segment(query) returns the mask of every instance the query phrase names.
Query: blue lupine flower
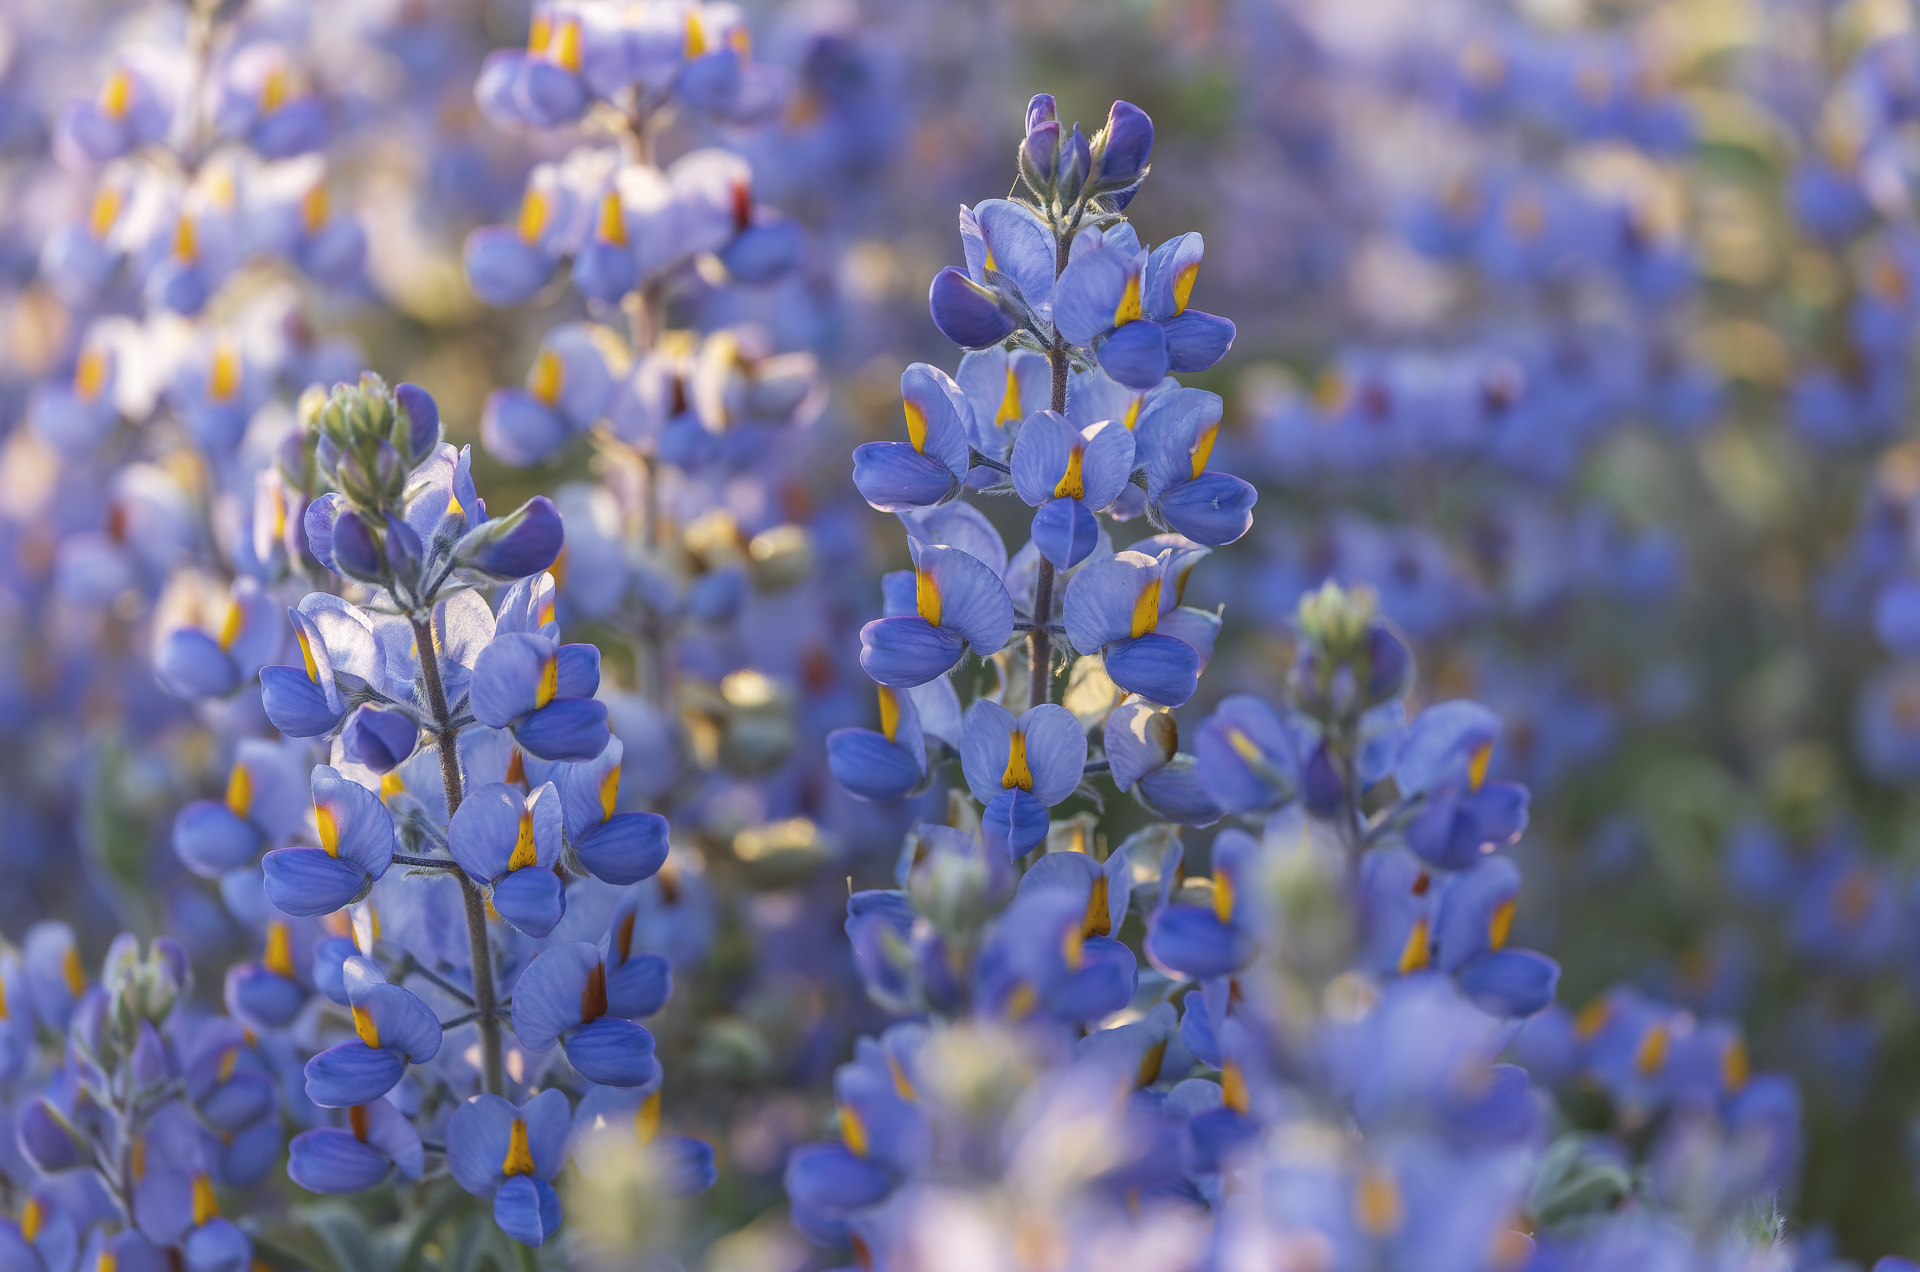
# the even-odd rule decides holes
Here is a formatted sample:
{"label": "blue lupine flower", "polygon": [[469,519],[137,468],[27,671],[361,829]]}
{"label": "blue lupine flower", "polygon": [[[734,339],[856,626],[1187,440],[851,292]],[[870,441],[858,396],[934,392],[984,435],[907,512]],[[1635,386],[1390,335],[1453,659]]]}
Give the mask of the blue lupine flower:
{"label": "blue lupine flower", "polygon": [[606,939],[606,988],[609,1015],[630,1019],[641,1019],[656,1014],[672,996],[671,966],[666,958],[640,949],[635,942],[639,916],[639,901],[629,897],[616,911]]}
{"label": "blue lupine flower", "polygon": [[1197,731],[1194,746],[1200,783],[1222,808],[1236,812],[1256,812],[1274,809],[1294,798],[1300,785],[1295,741],[1279,714],[1263,700],[1251,695],[1234,695],[1222,700]]}
{"label": "blue lupine flower", "polygon": [[969,789],[985,807],[983,826],[988,842],[1016,860],[1046,841],[1049,808],[1070,796],[1080,783],[1086,758],[1086,739],[1078,720],[1062,706],[1043,702],[1016,718],[998,703],[981,699],[967,711],[960,746],[963,770]]}
{"label": "blue lupine flower", "polygon": [[260,739],[243,739],[238,745],[222,800],[195,800],[181,809],[173,828],[173,847],[183,863],[195,873],[210,878],[251,863],[262,848],[284,843],[298,828],[304,812],[304,757]]}
{"label": "blue lupine flower", "polygon": [[627,372],[626,350],[611,346],[605,329],[587,323],[564,324],[547,334],[528,374],[525,389],[499,389],[488,396],[481,424],[481,436],[487,452],[515,466],[528,466],[549,460],[568,440],[591,429],[607,412],[617,381]]}
{"label": "blue lupine flower", "polygon": [[382,687],[385,680],[385,661],[366,616],[353,604],[327,593],[311,593],[289,612],[301,658],[301,666],[268,666],[260,671],[263,708],[276,728],[289,737],[315,737],[329,734],[345,716],[346,692]]}
{"label": "blue lupine flower", "polygon": [[296,952],[290,925],[285,919],[276,917],[268,923],[263,952],[259,962],[236,963],[228,969],[224,987],[224,999],[230,1013],[261,1027],[284,1028],[305,1004],[308,992],[299,982],[296,964]]}
{"label": "blue lupine flower", "polygon": [[1245,481],[1230,474],[1205,470],[1218,434],[1222,405],[1219,396],[1199,390],[1179,388],[1152,398],[1142,411],[1134,436],[1138,454],[1147,471],[1147,507],[1157,520],[1196,543],[1218,546],[1235,542],[1250,528],[1257,491]]}
{"label": "blue lupine flower", "polygon": [[597,879],[618,886],[626,886],[656,875],[668,856],[669,828],[666,818],[651,812],[616,812],[624,751],[623,741],[614,736],[595,760],[565,766],[559,780],[567,837],[572,842],[578,863]]}
{"label": "blue lupine flower", "polygon": [[1425,800],[1406,823],[1402,833],[1410,849],[1433,865],[1450,870],[1466,869],[1483,854],[1516,841],[1527,825],[1528,792],[1518,783],[1485,781],[1491,753],[1500,725],[1498,717],[1481,705],[1460,699],[1427,708],[1410,725],[1394,768],[1394,779],[1404,797],[1425,796]]}
{"label": "blue lupine flower", "polygon": [[474,665],[469,695],[475,719],[487,727],[511,729],[516,740],[532,755],[554,761],[584,761],[596,758],[605,748],[609,737],[605,705],[592,697],[599,685],[599,649],[590,645],[560,645],[554,639],[533,633],[516,632],[499,635],[481,651]]}
{"label": "blue lupine flower", "polygon": [[872,620],[861,629],[861,666],[876,682],[896,688],[911,688],[928,682],[954,667],[969,647],[982,659],[996,654],[1012,635],[1013,605],[1003,584],[990,568],[968,553],[949,546],[916,547],[915,591],[917,615]]}
{"label": "blue lupine flower", "polygon": [[453,546],[453,559],[458,567],[476,572],[495,582],[509,582],[540,574],[553,566],[564,545],[564,529],[558,510],[546,496],[536,496],[518,508],[499,517],[487,519],[483,505],[476,510],[474,526]]}
{"label": "blue lupine flower", "polygon": [[882,512],[899,512],[942,504],[957,494],[969,471],[969,424],[973,415],[958,385],[941,370],[916,362],[902,372],[901,387],[910,442],[874,441],[854,448],[854,482],[869,505]]}
{"label": "blue lupine flower", "polygon": [[348,1108],[378,1101],[400,1081],[408,1065],[430,1061],[440,1048],[442,1033],[438,1019],[423,1001],[400,986],[388,984],[376,963],[357,955],[345,961],[344,974],[357,1040],[336,1045],[315,1055],[305,1066],[305,1091],[312,1103],[327,1108]]}
{"label": "blue lupine flower", "polygon": [[494,907],[509,924],[533,937],[545,937],[559,921],[565,909],[565,889],[555,869],[561,851],[564,821],[558,789],[549,781],[523,797],[515,788],[494,782],[470,791],[454,813],[448,829],[448,850],[468,876],[484,888]]}
{"label": "blue lupine flower", "polygon": [[95,97],[74,99],[60,113],[59,130],[88,158],[99,164],[118,157],[136,146],[162,141],[172,123],[173,106],[161,89],[159,80],[134,64],[122,63],[114,68]]}
{"label": "blue lupine flower", "polygon": [[1134,466],[1135,436],[1117,421],[1104,421],[1080,429],[1049,409],[1025,419],[1011,451],[1011,481],[1022,500],[1037,509],[1030,529],[1034,543],[1059,570],[1074,567],[1094,551],[1099,534],[1094,514],[1107,510],[1127,486]]}
{"label": "blue lupine flower", "polygon": [[1061,336],[1073,344],[1093,348],[1103,369],[1121,384],[1144,390],[1157,385],[1167,374],[1203,371],[1215,365],[1230,348],[1236,329],[1229,320],[1186,308],[1205,247],[1200,235],[1189,232],[1164,243],[1150,255],[1143,249],[1134,254],[1105,243],[1075,251],[1053,290],[1053,319]]}
{"label": "blue lupine flower", "polygon": [[657,1069],[652,1035],[632,1021],[612,1016],[607,971],[602,955],[592,945],[569,943],[549,947],[534,958],[515,984],[512,1013],[514,1031],[524,1047],[536,1052],[548,1051],[557,1041],[563,1044],[568,1059],[582,1075],[602,1085],[628,1087],[644,1084]]}
{"label": "blue lupine flower", "polygon": [[1170,822],[1197,827],[1213,824],[1224,812],[1202,777],[1196,756],[1178,753],[1178,728],[1171,713],[1143,701],[1128,698],[1110,713],[1103,729],[1103,746],[1113,781],[1121,792],[1133,791],[1144,806]]}
{"label": "blue lupine flower", "polygon": [[314,815],[320,847],[291,847],[270,852],[262,862],[268,899],[289,915],[314,915],[330,913],[363,897],[390,866],[396,842],[392,819],[378,795],[325,765],[314,767],[311,781]]}
{"label": "blue lupine flower", "polygon": [[492,1199],[494,1218],[502,1230],[519,1242],[536,1248],[557,1231],[561,1220],[561,1201],[550,1183],[566,1163],[566,1147],[571,1124],[571,1111],[565,1093],[550,1087],[518,1107],[499,1095],[481,1094],[470,1098],[455,1110],[447,1125],[447,1164],[462,1188],[474,1196]]}
{"label": "blue lupine flower", "polygon": [[364,1191],[384,1183],[396,1170],[404,1179],[418,1179],[424,1169],[424,1152],[420,1137],[407,1117],[390,1100],[383,1098],[347,1109],[347,1127],[327,1126],[314,1128],[296,1135],[289,1144],[288,1175],[305,1190],[325,1194],[343,1194]]}
{"label": "blue lupine flower", "polygon": [[975,1001],[985,1009],[1019,1020],[1037,1009],[1060,1019],[1086,1023],[1124,1008],[1132,999],[1139,969],[1131,950],[1111,935],[1117,914],[1124,914],[1126,889],[1106,876],[1094,859],[1078,853],[1051,853],[1041,859],[1044,864],[1061,857],[1064,861],[1039,873],[1031,884],[1024,878],[1013,902],[990,927],[975,970]]}
{"label": "blue lupine flower", "polygon": [[1243,911],[1241,898],[1254,892],[1251,874],[1261,852],[1260,842],[1238,828],[1221,831],[1213,844],[1213,871],[1210,908],[1178,903],[1161,907],[1153,916],[1145,949],[1155,965],[1181,975],[1203,980],[1226,976],[1246,965],[1256,953],[1255,928]]}
{"label": "blue lupine flower", "polygon": [[526,50],[497,50],[488,56],[475,86],[475,97],[482,111],[498,122],[544,129],[578,118],[591,100],[581,76],[583,24],[582,16],[545,6],[534,13]]}
{"label": "blue lupine flower", "polygon": [[905,691],[878,684],[880,729],[842,728],[827,734],[826,743],[828,764],[836,779],[859,800],[884,803],[912,794],[924,784],[932,756],[928,740],[951,748],[959,743],[959,706],[950,681],[943,677]]}
{"label": "blue lupine flower", "polygon": [[[969,443],[989,459],[1005,464],[1022,421],[1038,410],[1046,409],[1051,395],[1051,369],[1045,357],[1031,349],[991,347],[966,353],[953,376],[970,409],[966,416]],[[1082,427],[1106,419],[1122,419],[1122,413],[1096,414],[1084,419],[1074,412],[1075,389],[1069,388],[1069,420]],[[1003,479],[991,469],[983,466],[969,475],[969,485],[992,485]]]}
{"label": "blue lupine flower", "polygon": [[1087,562],[1066,586],[1063,615],[1069,640],[1082,656],[1101,655],[1107,675],[1121,688],[1162,706],[1176,707],[1185,703],[1196,690],[1200,664],[1198,652],[1187,642],[1157,631],[1161,618],[1176,606],[1176,588],[1163,586],[1172,550],[1163,551],[1158,558],[1130,550]]}
{"label": "blue lupine flower", "polygon": [[264,664],[277,656],[284,629],[278,624],[277,605],[255,580],[242,578],[234,584],[216,633],[196,627],[178,627],[162,641],[155,655],[155,671],[165,688],[185,698],[220,697],[230,692],[243,680],[250,680]]}

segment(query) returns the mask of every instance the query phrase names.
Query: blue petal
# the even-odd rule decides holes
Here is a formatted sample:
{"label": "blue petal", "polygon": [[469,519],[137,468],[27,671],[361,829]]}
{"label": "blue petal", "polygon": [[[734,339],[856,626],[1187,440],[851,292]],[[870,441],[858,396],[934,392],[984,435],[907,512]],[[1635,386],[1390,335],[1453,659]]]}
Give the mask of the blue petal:
{"label": "blue petal", "polygon": [[1019,325],[992,292],[974,283],[959,269],[947,266],[936,275],[930,287],[929,306],[934,323],[944,336],[963,347],[971,349],[997,344],[1015,331]]}
{"label": "blue petal", "polygon": [[1544,1009],[1554,998],[1560,974],[1559,964],[1544,955],[1528,950],[1508,949],[1486,954],[1472,961],[1457,976],[1462,990],[1474,1004],[1490,1014],[1509,1019],[1530,1016]]}
{"label": "blue petal", "polygon": [[920,453],[906,443],[890,441],[864,443],[854,449],[854,483],[868,504],[881,512],[897,512],[933,506],[951,498],[959,488],[956,475],[930,456]]}
{"label": "blue petal", "polygon": [[794,267],[801,257],[804,247],[804,234],[796,222],[784,218],[763,224],[752,225],[737,235],[719,254],[720,261],[735,281],[750,286],[758,286],[772,281]]}
{"label": "blue petal", "polygon": [[413,1063],[425,1063],[437,1055],[442,1039],[442,1031],[437,1016],[423,1000],[402,986],[379,982],[368,984],[359,978],[367,963],[349,961],[345,978],[351,1005],[365,1013],[377,1030],[380,1050],[398,1054]]}
{"label": "blue petal", "polygon": [[827,758],[830,769],[841,785],[857,798],[871,802],[887,802],[901,798],[914,788],[924,775],[924,755],[917,758],[876,731],[857,728],[842,728],[829,733],[826,739]]}
{"label": "blue petal", "polygon": [[162,643],[155,657],[155,671],[163,686],[177,696],[189,699],[220,696],[230,691],[238,681],[239,670],[213,637],[196,628],[181,628],[171,633]]}
{"label": "blue petal", "polygon": [[590,1080],[608,1086],[627,1087],[644,1085],[651,1077],[655,1069],[653,1037],[648,1031],[631,1021],[607,1017],[592,1022],[578,1029],[565,1039],[565,1051],[575,1069]]}
{"label": "blue petal", "polygon": [[653,813],[633,812],[618,814],[576,838],[575,845],[580,864],[596,878],[616,886],[625,886],[652,877],[666,861],[669,845],[669,827],[665,818]]}
{"label": "blue petal", "polygon": [[537,397],[523,389],[507,388],[494,391],[487,398],[481,419],[481,440],[487,453],[516,468],[540,464],[555,454],[569,439],[570,429],[565,418]]}
{"label": "blue petal", "polygon": [[878,1163],[855,1155],[840,1144],[811,1144],[796,1148],[789,1156],[785,1173],[785,1184],[788,1195],[800,1205],[832,1215],[868,1205],[884,1197],[893,1185],[890,1176]]}
{"label": "blue petal", "polygon": [[590,698],[597,692],[600,681],[600,652],[598,647],[590,644],[561,644],[556,651],[556,696],[560,698]]}
{"label": "blue petal", "polygon": [[572,279],[576,290],[589,299],[608,303],[616,301],[634,288],[638,272],[637,263],[631,250],[619,244],[596,240],[582,247],[573,260]]}
{"label": "blue petal", "polygon": [[185,805],[176,817],[173,832],[173,847],[183,864],[202,877],[215,878],[229,870],[250,864],[263,843],[260,831],[250,823],[236,815],[223,801],[199,800]]}
{"label": "blue petal", "polygon": [[986,658],[998,652],[1011,639],[1014,611],[1004,584],[988,565],[959,548],[931,544],[919,550],[917,569],[930,576],[942,600],[941,627],[962,637],[979,657]]}
{"label": "blue petal", "polygon": [[608,969],[607,980],[608,1010],[611,1016],[630,1019],[640,1019],[653,1015],[663,1007],[670,997],[672,985],[670,964],[666,958],[650,954],[635,954],[624,962]]}
{"label": "blue petal", "polygon": [[1217,364],[1230,348],[1236,333],[1235,325],[1228,319],[1194,310],[1187,311],[1163,323],[1164,338],[1171,371],[1184,374],[1203,371]]}
{"label": "blue petal", "polygon": [[377,773],[386,774],[412,755],[417,743],[420,728],[412,717],[402,712],[364,704],[353,713],[341,738],[342,751],[347,757]]}
{"label": "blue petal", "polygon": [[668,1196],[683,1197],[695,1195],[711,1188],[717,1179],[714,1150],[710,1144],[691,1137],[663,1136],[651,1142],[650,1149],[659,1161],[664,1177],[660,1186]]}
{"label": "blue petal", "polygon": [[1045,1005],[1048,1011],[1063,1019],[1076,1022],[1094,1021],[1126,1008],[1133,998],[1137,983],[1138,967],[1132,951],[1116,940],[1097,936],[1086,939],[1082,948],[1082,962],[1065,983],[1048,995]]}
{"label": "blue petal", "polygon": [[364,1191],[383,1183],[393,1168],[391,1160],[384,1154],[357,1139],[350,1131],[332,1127],[322,1127],[297,1134],[289,1145],[287,1172],[292,1181],[308,1191],[326,1194],[343,1194]]}
{"label": "blue petal", "polygon": [[1049,824],[1047,807],[1026,790],[1015,787],[1003,791],[988,803],[983,813],[982,830],[987,843],[1002,850],[1010,859],[1017,860],[1045,842]]}
{"label": "blue petal", "polygon": [[493,1212],[495,1220],[503,1232],[524,1245],[537,1248],[558,1231],[562,1216],[560,1199],[550,1183],[521,1174],[507,1180],[494,1196]]}
{"label": "blue petal", "polygon": [[1063,600],[1063,617],[1069,639],[1078,653],[1088,656],[1100,651],[1106,644],[1129,637],[1135,605],[1147,587],[1163,577],[1165,571],[1155,557],[1130,549],[1090,562],[1077,571],[1068,585]]}
{"label": "blue petal", "polygon": [[1163,706],[1178,707],[1190,700],[1197,687],[1199,659],[1196,651],[1183,641],[1157,633],[1116,641],[1107,649],[1104,664],[1107,675],[1122,688]]}
{"label": "blue petal", "polygon": [[502,1181],[502,1167],[511,1145],[513,1124],[523,1112],[502,1096],[488,1093],[470,1097],[454,1109],[448,1120],[445,1134],[446,1160],[449,1169],[462,1189],[475,1196],[487,1197]]}
{"label": "blue petal", "polygon": [[535,938],[545,937],[558,923],[565,911],[564,887],[555,871],[549,868],[534,866],[509,872],[494,885],[491,896],[494,907],[504,920],[517,929]]}
{"label": "blue petal", "polygon": [[534,956],[521,974],[513,989],[512,1028],[523,1045],[531,1051],[543,1051],[551,1047],[560,1034],[582,1022],[582,997],[591,974],[602,962],[596,949],[583,943],[556,944]]}
{"label": "blue petal", "polygon": [[1057,704],[1042,704],[1027,710],[1017,722],[1024,735],[1027,765],[1032,779],[1031,794],[1044,805],[1051,806],[1067,798],[1078,786],[1083,775],[1087,752],[1085,733],[1079,722],[1069,710]]}
{"label": "blue petal", "polygon": [[1219,920],[1211,909],[1185,905],[1174,905],[1161,910],[1151,923],[1146,947],[1155,964],[1194,979],[1205,980],[1228,975],[1246,965],[1255,953],[1252,943],[1245,933]]}
{"label": "blue petal", "polygon": [[907,367],[900,379],[903,408],[909,415],[917,411],[924,420],[925,429],[920,448],[926,457],[935,461],[956,477],[964,477],[969,467],[969,439],[967,423],[972,413],[964,393],[947,373],[926,363],[914,362]]}
{"label": "blue petal", "polygon": [[1199,477],[1173,486],[1164,493],[1158,507],[1161,516],[1172,529],[1197,543],[1217,546],[1235,542],[1249,530],[1258,493],[1248,482],[1230,474],[1204,471]]}
{"label": "blue petal", "polygon": [[1098,337],[1111,329],[1131,272],[1131,258],[1118,250],[1103,246],[1076,254],[1054,284],[1053,317],[1058,333],[1074,346],[1089,346]]}
{"label": "blue petal", "polygon": [[1098,545],[1099,528],[1095,516],[1086,504],[1071,498],[1056,498],[1042,504],[1034,514],[1029,533],[1037,549],[1059,570],[1070,569],[1088,557]]}
{"label": "blue petal", "polygon": [[330,856],[318,848],[294,847],[269,852],[262,861],[265,892],[273,904],[290,915],[309,916],[329,914],[354,901],[370,886],[371,877],[357,865]]}
{"label": "blue petal", "polygon": [[451,818],[448,828],[448,848],[455,860],[471,878],[485,885],[505,873],[517,842],[525,801],[516,789],[500,783],[489,783],[470,790]]}
{"label": "blue petal", "polygon": [[1100,345],[1097,353],[1101,368],[1121,384],[1140,390],[1152,388],[1165,378],[1171,368],[1165,330],[1158,324],[1143,319],[1123,325]]}
{"label": "blue petal", "polygon": [[932,681],[956,665],[965,651],[965,642],[960,635],[944,628],[936,628],[917,616],[880,619],[870,622],[861,629],[861,666],[870,677],[881,684],[899,688],[910,688]]}
{"label": "blue petal", "polygon": [[369,1103],[382,1097],[399,1082],[407,1067],[405,1059],[396,1052],[371,1048],[356,1040],[336,1045],[314,1056],[305,1066],[305,1086],[308,1099],[322,1107],[340,1108]]}
{"label": "blue petal", "polygon": [[514,737],[526,751],[542,760],[581,762],[593,759],[604,749],[610,737],[605,704],[595,699],[564,698],[557,699],[518,722],[513,727]]}
{"label": "blue petal", "polygon": [[226,977],[225,996],[230,1010],[262,1027],[281,1028],[289,1023],[305,1003],[307,994],[297,983],[259,965],[241,964],[230,968]]}

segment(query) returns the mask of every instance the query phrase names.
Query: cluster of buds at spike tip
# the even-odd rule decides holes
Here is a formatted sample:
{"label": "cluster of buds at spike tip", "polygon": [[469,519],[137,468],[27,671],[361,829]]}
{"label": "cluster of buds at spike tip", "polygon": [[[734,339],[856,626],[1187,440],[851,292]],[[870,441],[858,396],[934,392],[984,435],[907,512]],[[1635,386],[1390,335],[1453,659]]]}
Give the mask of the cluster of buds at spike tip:
{"label": "cluster of buds at spike tip", "polygon": [[436,405],[423,390],[405,383],[391,390],[379,376],[367,371],[355,385],[338,384],[316,408],[303,399],[303,417],[310,417],[310,428],[317,436],[314,456],[320,479],[361,511],[378,517],[400,506],[410,471],[428,457],[441,441],[441,425]]}
{"label": "cluster of buds at spike tip", "polygon": [[1026,132],[1018,153],[1020,176],[1041,207],[1066,220],[1079,200],[1105,197],[1104,211],[1115,212],[1124,209],[1146,175],[1154,135],[1152,121],[1141,109],[1125,101],[1114,102],[1106,125],[1090,141],[1077,124],[1064,131],[1052,95],[1040,94],[1031,99],[1027,109]]}
{"label": "cluster of buds at spike tip", "polygon": [[1292,674],[1294,691],[1302,707],[1326,720],[1353,715],[1404,694],[1413,674],[1413,660],[1406,646],[1379,615],[1375,593],[1367,587],[1344,588],[1330,579],[1317,591],[1306,594],[1299,603],[1294,626],[1300,639]]}

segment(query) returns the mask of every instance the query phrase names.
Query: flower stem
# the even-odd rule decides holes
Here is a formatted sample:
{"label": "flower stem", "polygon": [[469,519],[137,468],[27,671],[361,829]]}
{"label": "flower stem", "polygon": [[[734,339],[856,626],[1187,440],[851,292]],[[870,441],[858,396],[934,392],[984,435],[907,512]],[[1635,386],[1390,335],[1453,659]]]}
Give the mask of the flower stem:
{"label": "flower stem", "polygon": [[[504,1094],[504,1054],[484,898],[473,881],[460,871],[457,875],[461,888],[467,925],[475,1005],[482,1039],[484,1090],[491,1094]],[[429,705],[434,719],[447,809],[450,819],[457,810],[464,796],[457,750],[457,735],[451,724],[451,717],[438,664],[430,622],[415,617],[412,624]]]}

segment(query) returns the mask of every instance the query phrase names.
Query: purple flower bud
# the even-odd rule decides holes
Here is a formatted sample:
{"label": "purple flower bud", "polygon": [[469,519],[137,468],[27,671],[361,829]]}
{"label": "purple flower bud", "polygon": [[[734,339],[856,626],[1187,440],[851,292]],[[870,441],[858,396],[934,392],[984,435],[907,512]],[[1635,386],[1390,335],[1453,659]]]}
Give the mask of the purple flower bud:
{"label": "purple flower bud", "polygon": [[341,511],[332,526],[330,563],[337,573],[350,578],[376,583],[380,581],[383,568],[382,552],[371,531],[358,513],[349,509]]}
{"label": "purple flower bud", "polygon": [[1022,144],[1020,158],[1022,174],[1040,192],[1051,183],[1060,150],[1060,123],[1050,120],[1029,130]]}
{"label": "purple flower bud", "polygon": [[537,496],[509,514],[489,521],[466,534],[455,548],[455,561],[461,566],[504,580],[514,580],[540,573],[550,567],[558,557],[564,543],[564,528],[556,506],[544,496]]}
{"label": "purple flower bud", "polygon": [[427,456],[440,441],[442,433],[440,416],[434,399],[423,389],[410,383],[402,383],[395,388],[394,396],[401,413],[407,424],[410,457],[416,464]]}
{"label": "purple flower bud", "polygon": [[390,514],[386,517],[386,551],[387,559],[396,578],[404,580],[415,580],[424,562],[425,550],[419,535],[404,521]]}
{"label": "purple flower bud", "polygon": [[1090,144],[1076,123],[1071,133],[1062,143],[1056,167],[1056,182],[1061,202],[1069,205],[1079,198],[1091,167]]}
{"label": "purple flower bud", "polygon": [[1099,135],[1094,158],[1094,174],[1092,184],[1103,191],[1122,189],[1136,183],[1143,174],[1149,159],[1153,141],[1153,123],[1143,110],[1126,101],[1115,101],[1111,107],[1107,125]]}
{"label": "purple flower bud", "polygon": [[983,348],[997,343],[1013,333],[1018,325],[994,292],[973,282],[964,272],[954,267],[947,267],[935,276],[930,288],[929,305],[935,325],[947,338],[967,348]]}
{"label": "purple flower bud", "polygon": [[1052,95],[1042,93],[1032,97],[1027,107],[1025,124],[1026,130],[1030,134],[1039,126],[1046,123],[1057,123],[1056,101]]}
{"label": "purple flower bud", "polygon": [[131,1058],[131,1071],[136,1090],[151,1091],[163,1086],[171,1075],[171,1063],[164,1040],[151,1022],[141,1021],[138,1027]]}

